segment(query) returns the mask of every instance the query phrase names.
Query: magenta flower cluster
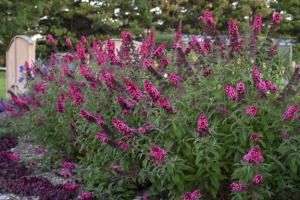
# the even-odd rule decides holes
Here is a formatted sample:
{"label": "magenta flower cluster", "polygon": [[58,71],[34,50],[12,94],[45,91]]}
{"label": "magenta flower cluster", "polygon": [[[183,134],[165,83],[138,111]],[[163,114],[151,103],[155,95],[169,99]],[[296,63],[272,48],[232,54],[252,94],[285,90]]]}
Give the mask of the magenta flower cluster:
{"label": "magenta flower cluster", "polygon": [[232,184],[230,185],[232,190],[235,191],[240,191],[247,190],[249,186],[249,184],[240,184],[233,182],[234,183],[230,183]]}
{"label": "magenta flower cluster", "polygon": [[297,114],[299,107],[299,105],[297,104],[293,104],[287,111],[283,113],[283,116],[284,120],[294,120]]}
{"label": "magenta flower cluster", "polygon": [[200,194],[201,194],[199,189],[196,190],[192,192],[188,192],[184,194],[183,200],[198,200],[200,196]]}
{"label": "magenta flower cluster", "polygon": [[261,150],[259,146],[256,146],[252,148],[248,153],[249,154],[244,155],[243,159],[246,163],[247,162],[254,164],[260,164],[263,160],[264,159],[262,155],[261,154]]}
{"label": "magenta flower cluster", "polygon": [[201,114],[198,119],[197,129],[198,131],[201,136],[206,136],[210,135],[210,133],[207,119],[205,115],[203,114]]}
{"label": "magenta flower cluster", "polygon": [[157,166],[158,166],[164,163],[164,159],[165,160],[167,155],[166,151],[157,146],[153,145],[152,146],[150,151],[151,153],[151,157],[154,161],[154,165]]}
{"label": "magenta flower cluster", "polygon": [[137,133],[137,130],[133,128],[131,128],[126,124],[127,123],[120,120],[116,117],[113,117],[112,120],[112,122],[115,127],[118,131],[120,133],[123,135],[133,135]]}

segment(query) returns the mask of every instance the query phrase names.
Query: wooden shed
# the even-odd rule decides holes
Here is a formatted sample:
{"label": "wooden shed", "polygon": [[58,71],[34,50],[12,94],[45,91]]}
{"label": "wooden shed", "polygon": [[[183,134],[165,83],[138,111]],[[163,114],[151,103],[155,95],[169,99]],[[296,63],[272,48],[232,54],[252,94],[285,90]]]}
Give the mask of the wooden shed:
{"label": "wooden shed", "polygon": [[[120,38],[111,38],[110,40],[114,42],[115,42],[115,52],[117,55],[117,48],[119,51],[122,44],[122,39]],[[141,42],[134,40],[132,41],[137,51],[137,49],[141,47],[142,42]],[[104,44],[105,46],[105,42],[106,42],[105,40]]]}
{"label": "wooden shed", "polygon": [[[11,91],[16,94],[22,93],[25,82],[25,78],[22,83],[18,83],[18,79],[21,77],[21,73],[19,71],[20,66],[22,65],[24,66],[26,60],[30,65],[35,59],[35,43],[30,37],[23,35],[18,35],[13,38],[8,46],[6,53],[6,91]],[[10,99],[11,95],[8,93],[6,93],[6,99]]]}

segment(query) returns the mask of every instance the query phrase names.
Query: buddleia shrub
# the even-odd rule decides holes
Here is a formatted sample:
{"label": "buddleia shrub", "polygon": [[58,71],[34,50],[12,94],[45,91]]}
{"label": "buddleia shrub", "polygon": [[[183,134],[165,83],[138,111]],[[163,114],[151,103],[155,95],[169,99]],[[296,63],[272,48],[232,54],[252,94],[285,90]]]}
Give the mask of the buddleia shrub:
{"label": "buddleia shrub", "polygon": [[200,41],[194,36],[190,36],[187,46],[183,46],[181,22],[176,33],[170,51],[166,50],[166,43],[155,46],[155,33],[153,29],[138,49],[134,46],[130,32],[121,32],[122,44],[119,51],[115,51],[115,44],[109,37],[104,41],[94,39],[90,43],[83,36],[77,46],[68,38],[66,43],[70,51],[59,57],[53,37],[49,34],[48,38],[54,50],[49,61],[39,61],[21,66],[28,94],[21,97],[12,97],[17,109],[7,108],[14,120],[15,129],[44,145],[56,159],[68,159],[78,163],[77,176],[84,190],[93,192],[99,199],[131,199],[137,190],[143,192],[145,199],[215,199],[270,199],[275,197],[290,198],[299,194],[299,184],[298,167],[300,163],[299,154],[299,119],[298,115],[299,85],[299,65],[292,74],[283,70],[277,52],[279,43],[273,44],[271,40],[280,21],[280,13],[275,13],[265,40],[257,40],[263,23],[260,14],[256,15],[252,28],[241,34],[234,20],[228,22],[229,38],[222,36],[216,29],[216,24],[210,12],[206,12],[198,19],[201,24],[204,39]]}

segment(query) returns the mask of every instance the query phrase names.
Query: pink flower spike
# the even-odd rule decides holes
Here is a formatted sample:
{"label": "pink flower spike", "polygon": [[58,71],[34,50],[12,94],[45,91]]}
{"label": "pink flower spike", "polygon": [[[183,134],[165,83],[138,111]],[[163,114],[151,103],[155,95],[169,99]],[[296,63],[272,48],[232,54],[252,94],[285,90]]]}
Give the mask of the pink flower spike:
{"label": "pink flower spike", "polygon": [[64,106],[61,100],[58,100],[56,104],[57,108],[57,111],[60,112],[64,112]]}
{"label": "pink flower spike", "polygon": [[282,135],[282,139],[285,139],[290,140],[291,139],[291,135],[287,133],[286,129],[284,128],[283,127]]}
{"label": "pink flower spike", "polygon": [[230,115],[229,111],[225,108],[222,107],[218,105],[216,105],[216,107],[221,114],[225,116],[230,116]]}
{"label": "pink flower spike", "polygon": [[167,154],[164,150],[157,146],[153,145],[151,145],[151,151],[150,149],[151,154],[151,158],[154,160],[154,164],[157,168],[160,164],[163,164],[165,159],[166,159]]}
{"label": "pink flower spike", "polygon": [[139,55],[143,56],[141,57],[146,57],[148,55],[147,42],[145,39],[142,43],[142,46],[141,44]]}
{"label": "pink flower spike", "polygon": [[206,136],[210,135],[210,131],[209,130],[207,118],[204,114],[201,114],[198,119],[197,129],[200,135],[201,134],[202,136]]}
{"label": "pink flower spike", "polygon": [[66,45],[69,47],[73,47],[73,46],[72,42],[70,38],[67,38],[66,41]]}
{"label": "pink flower spike", "polygon": [[265,81],[260,81],[258,84],[259,91],[263,94],[266,94],[267,90],[267,87]]}
{"label": "pink flower spike", "polygon": [[258,141],[260,140],[260,136],[256,133],[254,133],[250,135],[250,141],[255,141],[253,140]]}
{"label": "pink flower spike", "polygon": [[112,120],[112,122],[115,127],[118,131],[120,133],[123,135],[133,135],[137,132],[136,129],[133,129],[129,127],[126,123],[120,120],[116,117],[113,117]]}
{"label": "pink flower spike", "polygon": [[183,200],[198,200],[200,196],[200,190],[198,189],[193,192],[192,193],[190,192],[185,193],[184,196]]}
{"label": "pink flower spike", "polygon": [[270,90],[271,94],[272,92],[273,94],[278,92],[278,88],[270,81],[268,80],[266,80],[264,81],[268,90]]}
{"label": "pink flower spike", "polygon": [[259,67],[255,67],[253,70],[252,74],[252,78],[254,82],[254,86],[258,86],[259,82],[261,81],[260,76],[260,72],[258,68]]}
{"label": "pink flower spike", "polygon": [[240,83],[237,83],[236,87],[236,91],[240,94],[244,93],[245,89],[245,86],[243,82],[238,82]]}
{"label": "pink flower spike", "polygon": [[37,155],[40,155],[44,153],[45,151],[42,149],[37,149],[36,152]]}
{"label": "pink flower spike", "polygon": [[284,112],[283,116],[284,120],[294,120],[297,114],[299,106],[298,104],[294,104],[285,112]]}
{"label": "pink flower spike", "polygon": [[80,191],[78,190],[82,187],[81,186],[80,184],[70,183],[66,183],[64,184],[64,188],[66,188],[67,190],[76,191],[74,192]]}
{"label": "pink flower spike", "polygon": [[253,32],[253,34],[257,36],[259,33],[261,29],[262,25],[262,18],[260,14],[257,14],[255,17],[252,28]]}
{"label": "pink flower spike", "polygon": [[252,148],[248,153],[249,154],[244,155],[243,159],[246,163],[247,162],[254,164],[258,164],[257,165],[261,163],[263,160],[264,159],[262,155],[261,154],[261,150],[259,146],[256,146]]}
{"label": "pink flower spike", "polygon": [[50,43],[53,44],[54,44],[54,39],[52,35],[51,34],[47,34],[49,35],[47,36]]}
{"label": "pink flower spike", "polygon": [[88,45],[88,42],[85,36],[81,36],[81,40],[84,44]]}
{"label": "pink flower spike", "polygon": [[70,176],[69,172],[68,172],[64,170],[63,169],[62,173],[65,179],[66,178],[70,178]]}
{"label": "pink flower spike", "polygon": [[236,92],[232,86],[228,85],[226,85],[225,88],[226,93],[228,96],[230,100],[235,101],[237,100],[238,96],[237,92]]}
{"label": "pink flower spike", "polygon": [[41,117],[38,121],[39,125],[45,124],[44,123],[44,121]]}
{"label": "pink flower spike", "polygon": [[35,162],[31,162],[30,165],[33,167],[35,167],[39,165]]}
{"label": "pink flower spike", "polygon": [[113,170],[116,171],[120,171],[119,165],[115,164],[113,167]]}
{"label": "pink flower spike", "polygon": [[147,93],[152,99],[153,101],[157,101],[161,95],[159,92],[150,81],[146,80],[144,82],[144,88]]}
{"label": "pink flower spike", "polygon": [[127,92],[129,93],[130,97],[134,100],[138,102],[138,101],[142,99],[143,95],[141,91],[137,88],[137,86],[132,83],[129,79],[125,78],[124,80],[125,84],[124,83]]}
{"label": "pink flower spike", "polygon": [[82,192],[81,194],[80,192],[79,198],[83,200],[89,200],[93,197],[94,193],[95,192]]}
{"label": "pink flower spike", "polygon": [[245,115],[246,114],[250,116],[256,116],[258,109],[256,106],[250,106],[250,108],[249,108],[245,111]]}
{"label": "pink flower spike", "polygon": [[15,161],[16,161],[20,160],[20,156],[18,154],[8,153],[7,152],[7,156],[10,160]]}
{"label": "pink flower spike", "polygon": [[116,143],[119,145],[122,150],[128,150],[130,147],[131,146],[126,143],[120,140]]}
{"label": "pink flower spike", "polygon": [[230,185],[232,189],[232,191],[240,191],[247,190],[249,185],[247,184],[242,184],[234,183],[234,182]]}
{"label": "pink flower spike", "polygon": [[146,132],[145,128],[141,127],[139,129],[138,127],[138,132],[141,134],[145,134]]}
{"label": "pink flower spike", "polygon": [[263,176],[260,174],[256,174],[253,179],[253,183],[256,184],[261,184],[263,181]]}
{"label": "pink flower spike", "polygon": [[275,12],[273,16],[273,18],[271,24],[276,25],[278,25],[280,23],[281,19],[281,14],[277,12]]}
{"label": "pink flower spike", "polygon": [[142,197],[143,200],[150,200],[150,196],[148,194],[144,194]]}
{"label": "pink flower spike", "polygon": [[154,126],[152,124],[146,124],[145,128],[147,132],[149,130]]}
{"label": "pink flower spike", "polygon": [[67,169],[71,171],[71,170],[76,168],[75,164],[69,162],[63,161],[62,162],[62,166]]}
{"label": "pink flower spike", "polygon": [[109,138],[106,134],[98,132],[96,134],[97,138],[98,138],[103,142],[105,143],[109,141]]}

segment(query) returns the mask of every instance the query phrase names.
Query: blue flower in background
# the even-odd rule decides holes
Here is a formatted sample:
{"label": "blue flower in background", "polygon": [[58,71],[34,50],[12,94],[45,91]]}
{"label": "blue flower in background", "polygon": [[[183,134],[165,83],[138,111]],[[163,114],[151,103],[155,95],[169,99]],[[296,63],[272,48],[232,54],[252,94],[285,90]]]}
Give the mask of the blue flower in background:
{"label": "blue flower in background", "polygon": [[44,67],[42,70],[43,73],[46,73],[50,70],[49,69],[48,67]]}
{"label": "blue flower in background", "polygon": [[18,79],[18,83],[21,83],[24,79],[25,78],[21,77]]}
{"label": "blue flower in background", "polygon": [[19,72],[23,72],[24,68],[25,67],[21,65],[19,69]]}
{"label": "blue flower in background", "polygon": [[72,64],[68,64],[69,67],[72,71],[74,69],[74,65]]}
{"label": "blue flower in background", "polygon": [[1,105],[0,108],[0,112],[4,112],[5,110]]}

